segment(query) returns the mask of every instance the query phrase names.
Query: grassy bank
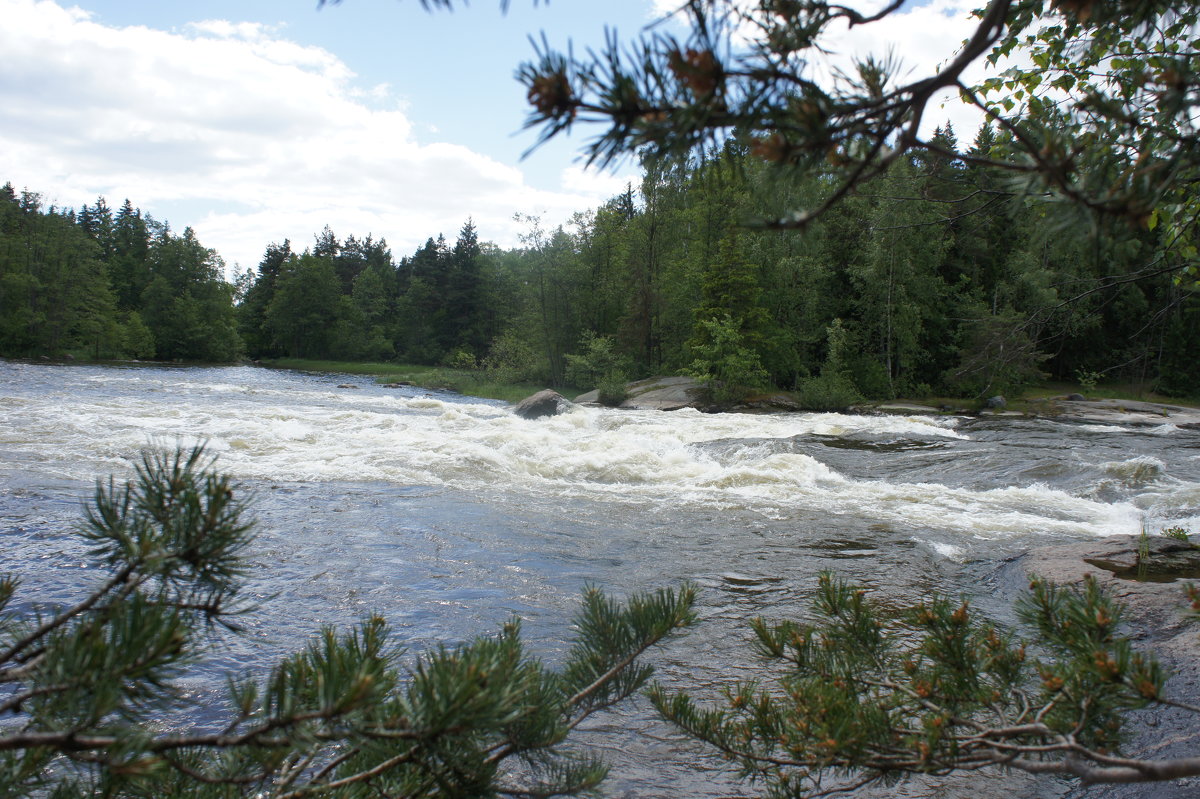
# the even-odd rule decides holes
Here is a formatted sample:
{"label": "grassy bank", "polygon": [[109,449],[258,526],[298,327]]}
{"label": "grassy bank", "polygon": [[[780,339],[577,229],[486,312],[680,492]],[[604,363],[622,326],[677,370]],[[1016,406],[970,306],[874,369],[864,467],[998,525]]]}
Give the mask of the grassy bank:
{"label": "grassy bank", "polygon": [[545,387],[539,384],[525,383],[504,383],[489,379],[485,372],[453,369],[443,367],[387,363],[370,363],[282,358],[261,361],[264,366],[302,371],[339,373],[372,376],[379,383],[409,383],[422,388],[454,391],[464,395],[516,402]]}
{"label": "grassy bank", "polygon": [[1112,383],[1100,384],[1089,390],[1075,384],[1067,383],[1048,383],[1037,386],[1029,387],[1023,394],[1024,398],[1033,400],[1061,396],[1072,393],[1081,393],[1089,399],[1131,400],[1195,408],[1200,408],[1200,398],[1173,397],[1160,394],[1150,390],[1143,385]]}

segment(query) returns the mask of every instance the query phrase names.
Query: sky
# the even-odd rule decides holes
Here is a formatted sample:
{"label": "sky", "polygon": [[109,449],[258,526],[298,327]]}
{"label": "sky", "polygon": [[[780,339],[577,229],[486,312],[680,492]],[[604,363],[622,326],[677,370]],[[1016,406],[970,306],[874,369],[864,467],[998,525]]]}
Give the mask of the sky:
{"label": "sky", "polygon": [[[534,53],[528,37],[545,35],[552,46],[582,51],[602,45],[606,26],[629,38],[677,6],[680,0],[511,0],[504,14],[499,0],[478,0],[453,12],[425,12],[416,0],[350,0],[319,8],[315,0],[0,0],[0,181],[41,194],[46,204],[77,208],[103,195],[114,209],[126,199],[177,231],[191,226],[202,243],[222,255],[229,273],[255,267],[268,244],[288,239],[300,251],[328,224],[337,236],[385,238],[398,259],[440,232],[451,242],[469,217],[484,240],[515,247],[526,225],[512,219],[516,213],[538,216],[550,228],[618,193],[638,172],[631,162],[605,172],[584,169],[578,154],[593,131],[579,130],[521,157],[535,142],[535,131],[521,131],[528,106],[514,70]],[[950,57],[971,28],[967,15],[977,0],[923,0],[881,25],[864,26],[833,41],[835,63],[846,63],[854,53],[895,51],[914,78]],[[952,120],[961,140],[970,140],[979,118],[955,102],[928,114],[929,126]]]}

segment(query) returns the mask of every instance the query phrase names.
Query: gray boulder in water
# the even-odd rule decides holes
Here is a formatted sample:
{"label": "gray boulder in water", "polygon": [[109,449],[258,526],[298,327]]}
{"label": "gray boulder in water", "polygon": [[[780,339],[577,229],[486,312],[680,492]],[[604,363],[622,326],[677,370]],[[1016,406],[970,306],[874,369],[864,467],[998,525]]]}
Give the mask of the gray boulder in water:
{"label": "gray boulder in water", "polygon": [[518,416],[525,419],[537,419],[542,417],[558,415],[566,411],[571,407],[572,403],[557,392],[549,389],[544,389],[520,401],[514,408],[514,413]]}

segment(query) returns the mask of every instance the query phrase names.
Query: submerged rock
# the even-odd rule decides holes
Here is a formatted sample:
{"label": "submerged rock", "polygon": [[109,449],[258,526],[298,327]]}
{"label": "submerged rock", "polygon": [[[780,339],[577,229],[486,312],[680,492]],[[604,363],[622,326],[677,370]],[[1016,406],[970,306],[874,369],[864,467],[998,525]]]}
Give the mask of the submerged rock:
{"label": "submerged rock", "polygon": [[550,389],[544,389],[520,401],[513,409],[516,415],[525,419],[534,419],[561,414],[571,407],[572,403],[560,394]]}

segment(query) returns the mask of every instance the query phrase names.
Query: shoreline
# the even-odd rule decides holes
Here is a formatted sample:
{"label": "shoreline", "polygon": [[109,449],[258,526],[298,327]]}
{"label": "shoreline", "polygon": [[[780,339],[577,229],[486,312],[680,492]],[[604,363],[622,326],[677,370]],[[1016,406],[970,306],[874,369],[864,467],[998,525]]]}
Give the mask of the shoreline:
{"label": "shoreline", "polygon": [[1113,424],[1143,426],[1158,426],[1169,424],[1178,427],[1200,427],[1200,409],[1171,404],[1136,400],[1104,399],[1070,399],[1066,396],[1020,400],[1012,407],[973,409],[961,408],[944,408],[908,402],[882,402],[877,404],[856,406],[854,410],[858,412],[893,414],[955,415],[985,418],[1047,418],[1061,421],[1091,424]]}
{"label": "shoreline", "polygon": [[[1200,429],[1200,408],[1166,402],[1107,398],[1087,399],[1075,393],[1052,396],[1017,398],[998,407],[972,407],[971,401],[950,399],[935,403],[907,399],[867,401],[850,406],[842,412],[861,415],[914,415],[1028,419],[1046,418],[1070,423],[1107,424],[1147,427],[1167,425]],[[296,371],[334,373],[374,378],[378,381],[404,379],[419,388],[443,390],[516,404],[521,398],[537,390],[532,384],[504,384],[505,391],[476,377],[475,385],[462,385],[460,390],[445,385],[448,369],[386,364],[290,360],[285,359],[227,364]],[[756,395],[728,409],[718,409],[702,397],[702,386],[690,377],[656,376],[628,383],[629,398],[616,407],[629,410],[678,410],[686,407],[708,412],[719,410],[738,413],[769,413],[812,412],[801,407],[788,392],[778,391]],[[6,358],[11,361],[35,364],[187,367],[225,365],[150,361],[101,361]],[[596,391],[580,393],[572,402],[587,406],[599,406]],[[475,395],[470,388],[492,389]],[[429,376],[436,378],[425,385],[421,378]]]}
{"label": "shoreline", "polygon": [[[968,416],[978,418],[1050,418],[1068,422],[1146,426],[1169,424],[1179,427],[1200,427],[1200,409],[1181,405],[1139,400],[1107,399],[1088,399],[1076,394],[1047,397],[1019,398],[1009,403],[1001,401],[997,407],[972,408],[964,401],[935,405],[909,400],[865,402],[851,406],[844,412],[862,415],[903,415]],[[676,410],[686,407],[708,412],[715,409],[704,397],[703,386],[690,377],[653,377],[627,384],[628,397],[616,407],[629,410]],[[754,396],[724,411],[746,413],[772,413],[807,412],[787,392],[775,392]],[[599,406],[597,390],[578,395],[573,402],[587,406]]]}

